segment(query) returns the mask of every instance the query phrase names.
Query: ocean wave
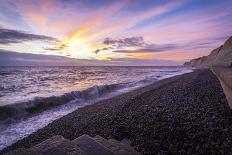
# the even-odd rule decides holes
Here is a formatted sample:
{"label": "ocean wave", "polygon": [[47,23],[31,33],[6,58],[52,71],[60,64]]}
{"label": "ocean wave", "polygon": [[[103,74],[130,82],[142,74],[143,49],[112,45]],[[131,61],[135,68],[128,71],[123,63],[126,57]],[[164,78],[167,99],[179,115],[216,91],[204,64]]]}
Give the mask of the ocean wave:
{"label": "ocean wave", "polygon": [[71,101],[76,100],[86,101],[96,99],[123,87],[123,84],[113,84],[109,85],[96,85],[85,90],[81,91],[74,91],[67,93],[64,94],[60,96],[53,96],[45,98],[37,97],[27,102],[23,102],[15,104],[0,106],[0,121],[4,121],[8,119],[18,119],[34,113],[54,107],[67,103]]}
{"label": "ocean wave", "polygon": [[156,75],[154,78],[154,76],[150,76],[148,77],[147,77],[139,81],[134,82],[130,84],[130,87],[138,87],[146,85],[151,83],[157,81]]}

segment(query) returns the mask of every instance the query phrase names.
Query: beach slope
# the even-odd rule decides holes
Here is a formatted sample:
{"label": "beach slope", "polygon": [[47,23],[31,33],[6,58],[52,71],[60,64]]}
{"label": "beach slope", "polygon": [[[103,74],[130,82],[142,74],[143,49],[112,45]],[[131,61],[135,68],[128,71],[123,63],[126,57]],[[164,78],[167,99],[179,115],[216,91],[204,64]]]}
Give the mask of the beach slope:
{"label": "beach slope", "polygon": [[226,100],[225,96],[218,80],[214,74],[209,69],[197,70],[193,72],[160,81],[140,89],[99,102],[79,109],[70,114],[63,117],[51,123],[47,126],[32,134],[20,141],[5,149],[5,151],[23,147],[31,147],[55,135],[61,135],[68,139],[72,140],[84,134],[87,134],[92,136],[99,135],[105,138],[113,138],[119,140],[127,138],[131,141],[131,145],[138,151],[144,154],[165,153],[190,153],[198,154],[211,153],[216,152],[221,154],[232,152],[232,112]]}

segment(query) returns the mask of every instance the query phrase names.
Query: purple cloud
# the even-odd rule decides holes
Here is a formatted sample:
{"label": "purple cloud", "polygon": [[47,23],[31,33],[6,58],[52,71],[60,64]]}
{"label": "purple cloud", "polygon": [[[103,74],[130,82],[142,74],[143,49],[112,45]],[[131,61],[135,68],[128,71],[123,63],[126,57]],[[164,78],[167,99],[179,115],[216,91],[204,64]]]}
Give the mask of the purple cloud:
{"label": "purple cloud", "polygon": [[99,52],[112,49],[117,49],[131,47],[142,47],[146,45],[144,41],[143,37],[139,36],[140,37],[132,37],[119,39],[107,38],[104,39],[103,44],[107,45],[109,47],[105,47],[101,49],[97,49],[94,51],[92,52],[98,54]]}
{"label": "purple cloud", "polygon": [[145,44],[144,41],[143,37],[139,36],[141,37],[134,37],[119,39],[105,38],[104,42],[103,43],[107,45],[110,45],[116,47],[126,47],[143,46]]}
{"label": "purple cloud", "polygon": [[[105,47],[101,49],[98,49],[92,52],[98,54],[99,52],[111,49],[116,49],[111,52],[120,53],[136,53],[153,52],[158,52],[169,51],[178,48],[179,46],[175,44],[162,44],[164,45],[151,44],[145,43],[143,37],[139,36],[141,37],[133,37],[120,39],[104,38],[106,39],[102,42],[106,45],[111,47]],[[129,47],[134,47],[138,49],[132,50],[128,50],[124,48],[128,48]]]}
{"label": "purple cloud", "polygon": [[141,48],[134,50],[116,50],[112,52],[119,53],[145,53],[150,52],[148,53],[153,52],[159,52],[168,51],[179,48],[179,46],[175,44],[166,44],[162,45],[150,44],[150,45],[148,44],[143,47],[145,48]]}
{"label": "purple cloud", "polygon": [[103,47],[105,48],[95,50],[94,52],[93,50],[93,53],[97,54],[102,51],[110,50],[111,49],[115,49],[112,47]]}
{"label": "purple cloud", "polygon": [[125,58],[110,58],[110,60],[96,60],[80,59],[76,59],[60,56],[49,55],[37,54],[25,53],[21,53],[10,51],[0,49],[0,66],[139,66],[155,66],[174,65],[174,66],[183,64],[183,62],[179,61],[160,60],[156,59],[148,59],[150,60],[145,59]]}
{"label": "purple cloud", "polygon": [[57,42],[59,43],[53,46],[55,47],[45,48],[43,49],[47,50],[56,51],[61,51],[67,49],[68,45],[61,43]]}
{"label": "purple cloud", "polygon": [[49,36],[39,35],[27,33],[23,31],[21,31],[9,29],[0,28],[0,44],[4,44],[6,45],[14,43],[21,43],[27,41],[38,41],[36,40],[43,41],[56,41],[54,42],[58,41],[57,39]]}

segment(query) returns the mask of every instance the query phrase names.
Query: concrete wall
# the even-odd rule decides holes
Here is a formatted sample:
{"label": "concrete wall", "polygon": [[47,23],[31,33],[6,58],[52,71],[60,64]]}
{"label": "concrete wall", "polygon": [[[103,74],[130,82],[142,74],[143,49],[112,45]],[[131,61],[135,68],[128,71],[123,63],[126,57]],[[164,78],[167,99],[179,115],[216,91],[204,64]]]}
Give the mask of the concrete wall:
{"label": "concrete wall", "polygon": [[232,67],[212,67],[211,69],[214,74],[216,75],[220,82],[227,99],[229,105],[232,110]]}

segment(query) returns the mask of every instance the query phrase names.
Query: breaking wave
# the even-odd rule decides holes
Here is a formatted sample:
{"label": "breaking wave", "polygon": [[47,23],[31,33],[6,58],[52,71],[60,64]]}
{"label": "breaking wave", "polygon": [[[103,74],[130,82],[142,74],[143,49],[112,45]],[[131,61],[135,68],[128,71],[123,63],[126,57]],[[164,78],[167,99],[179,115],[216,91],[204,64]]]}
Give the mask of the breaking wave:
{"label": "breaking wave", "polygon": [[81,91],[74,91],[67,93],[64,94],[60,96],[53,96],[45,98],[37,97],[27,102],[23,102],[15,104],[8,105],[2,106],[0,108],[0,120],[3,121],[9,118],[21,118],[34,113],[54,107],[67,103],[74,100],[83,102],[85,101],[97,99],[105,95],[113,92],[123,87],[123,84],[113,84],[109,85],[102,85],[98,86],[96,85],[85,90]]}

